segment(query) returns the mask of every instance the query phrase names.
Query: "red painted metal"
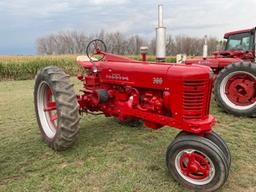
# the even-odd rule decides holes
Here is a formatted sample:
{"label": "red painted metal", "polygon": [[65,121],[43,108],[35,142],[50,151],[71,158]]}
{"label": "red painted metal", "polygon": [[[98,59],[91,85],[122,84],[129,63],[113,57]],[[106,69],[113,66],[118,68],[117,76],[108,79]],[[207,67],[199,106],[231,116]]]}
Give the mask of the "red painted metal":
{"label": "red painted metal", "polygon": [[210,172],[210,164],[208,160],[206,159],[204,155],[196,152],[191,152],[193,153],[185,153],[181,156],[179,160],[179,164],[182,174],[186,175],[186,176],[196,180],[202,180],[208,177]]}
{"label": "red painted metal", "polygon": [[[82,81],[84,85],[83,94],[77,96],[81,111],[91,113],[102,112],[108,117],[113,116],[121,120],[128,118],[134,118],[143,120],[145,125],[153,129],[158,129],[166,125],[197,134],[211,131],[212,126],[215,122],[215,118],[209,114],[210,99],[213,80],[211,76],[211,70],[209,67],[200,65],[174,64],[170,63],[137,61],[129,58],[103,52],[99,52],[104,55],[103,61],[93,62],[87,61],[77,61],[81,66],[87,69],[88,73],[82,76],[78,74],[78,79]],[[96,72],[91,69],[96,68]],[[104,98],[99,101],[99,97]],[[97,90],[106,90],[100,92]],[[100,93],[103,95],[98,95]]]}
{"label": "red painted metal", "polygon": [[56,120],[58,119],[56,107],[56,103],[53,95],[51,90],[49,86],[47,86],[45,97],[45,101],[44,105],[45,105],[44,111],[48,113],[49,119],[54,128],[57,129],[58,127]]}
{"label": "red painted metal", "polygon": [[[254,62],[255,60],[255,49],[253,46],[252,50],[242,51],[244,50],[227,50],[214,52],[212,56],[207,57],[206,59],[202,58],[192,59],[188,59],[184,62],[190,64],[194,63],[195,64],[203,65],[211,67],[215,75],[214,80],[218,77],[217,76],[222,69],[233,63],[244,61]],[[226,87],[227,97],[236,104],[242,106],[244,106],[252,104],[253,100],[248,101],[250,98],[252,93],[256,94],[255,93],[255,87],[251,84],[256,81],[251,79],[242,74],[241,73],[239,83],[237,79],[234,83],[233,79],[230,80],[228,86]],[[253,37],[254,40],[255,38],[254,36],[255,32],[255,28],[251,28],[253,29],[248,29],[230,32],[225,34],[224,37],[226,39],[233,35],[245,33],[251,33]],[[238,83],[244,88],[237,88],[233,87]],[[244,81],[249,82],[249,86],[245,84],[242,79],[244,77]],[[242,91],[242,89],[244,90],[246,91]]]}
{"label": "red painted metal", "polygon": [[237,74],[233,76],[229,79],[225,88],[226,94],[230,101],[231,101],[237,105],[240,106],[246,106],[250,105],[254,103],[256,98],[255,97],[256,93],[255,86],[255,79],[251,76],[247,74],[242,74],[244,73],[240,74]]}
{"label": "red painted metal", "polygon": [[[188,59],[184,62],[188,64],[192,63],[196,64],[205,65],[211,67],[214,71],[216,75],[220,72],[223,68],[232,63],[238,62],[243,60],[248,61],[254,62],[255,56],[255,50],[253,49],[254,50],[249,50],[245,51],[241,50],[230,50],[218,51],[214,52],[212,56],[210,56],[205,59],[204,58]],[[253,29],[248,29],[237,31],[230,32],[225,34],[224,37],[224,38],[228,39],[231,35],[235,35],[238,34],[251,32],[255,30],[255,28],[251,28]]]}
{"label": "red painted metal", "polygon": [[252,31],[252,29],[242,29],[244,30],[240,30],[229,32],[224,34],[224,38],[227,39],[232,35],[244,33],[248,33]]}

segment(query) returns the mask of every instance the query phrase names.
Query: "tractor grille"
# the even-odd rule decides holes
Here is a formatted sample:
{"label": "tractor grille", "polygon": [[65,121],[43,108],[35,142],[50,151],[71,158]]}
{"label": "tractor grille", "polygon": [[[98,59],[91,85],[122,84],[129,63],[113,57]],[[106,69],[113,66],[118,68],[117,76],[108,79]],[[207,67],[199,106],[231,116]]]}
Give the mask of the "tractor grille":
{"label": "tractor grille", "polygon": [[183,101],[184,111],[183,118],[187,120],[196,119],[202,119],[208,113],[207,111],[209,108],[207,104],[208,103],[209,93],[208,81],[202,80],[192,80],[190,81],[184,81],[184,92]]}

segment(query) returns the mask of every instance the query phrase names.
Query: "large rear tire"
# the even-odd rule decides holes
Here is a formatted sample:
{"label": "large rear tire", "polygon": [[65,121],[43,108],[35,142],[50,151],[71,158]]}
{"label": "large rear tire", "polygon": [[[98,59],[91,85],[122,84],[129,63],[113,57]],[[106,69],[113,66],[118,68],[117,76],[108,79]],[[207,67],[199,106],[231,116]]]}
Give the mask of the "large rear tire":
{"label": "large rear tire", "polygon": [[79,110],[79,106],[77,102],[76,95],[72,84],[69,79],[69,77],[62,69],[55,67],[51,66],[43,69],[38,72],[35,78],[34,95],[34,103],[37,120],[42,136],[43,140],[48,144],[48,146],[57,151],[65,150],[66,149],[73,145],[77,138],[79,131],[79,123],[80,119]]}
{"label": "large rear tire", "polygon": [[215,99],[218,105],[222,108],[227,112],[233,114],[237,116],[241,116],[256,117],[256,63],[245,62],[241,62],[235,63],[229,65],[220,72],[215,83],[214,92]]}
{"label": "large rear tire", "polygon": [[170,144],[167,150],[166,157],[166,163],[169,171],[176,181],[177,181],[186,187],[198,191],[215,191],[221,187],[225,182],[228,177],[229,169],[224,153],[211,141],[203,137],[199,137],[194,135],[184,135],[177,138]]}

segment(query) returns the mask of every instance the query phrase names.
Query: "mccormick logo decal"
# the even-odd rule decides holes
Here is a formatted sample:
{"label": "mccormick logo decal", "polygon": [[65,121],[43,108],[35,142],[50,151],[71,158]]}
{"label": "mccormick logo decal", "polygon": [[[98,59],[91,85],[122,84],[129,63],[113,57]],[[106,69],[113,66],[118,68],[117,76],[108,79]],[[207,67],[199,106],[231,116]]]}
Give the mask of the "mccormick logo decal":
{"label": "mccormick logo decal", "polygon": [[123,76],[120,74],[113,74],[109,75],[106,75],[106,78],[109,79],[116,80],[129,81],[129,77],[127,76]]}
{"label": "mccormick logo decal", "polygon": [[160,85],[163,83],[163,79],[160,77],[153,77],[153,84]]}

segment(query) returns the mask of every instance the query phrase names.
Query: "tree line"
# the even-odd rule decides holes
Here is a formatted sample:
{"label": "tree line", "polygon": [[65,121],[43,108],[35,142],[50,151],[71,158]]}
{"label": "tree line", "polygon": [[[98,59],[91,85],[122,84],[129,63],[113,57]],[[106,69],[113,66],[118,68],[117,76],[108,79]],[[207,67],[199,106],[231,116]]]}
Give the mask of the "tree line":
{"label": "tree line", "polygon": [[[100,33],[92,35],[88,35],[84,32],[72,31],[64,31],[50,34],[46,36],[39,38],[36,42],[37,50],[38,54],[43,55],[75,54],[85,54],[85,50],[88,43],[95,38],[103,40],[106,44],[108,53],[109,52],[122,55],[136,55],[140,54],[140,46],[148,46],[149,49],[148,54],[155,55],[156,47],[156,39],[154,38],[148,40],[138,35],[132,35],[128,36],[122,33],[118,32],[107,32],[101,31]],[[182,53],[192,56],[197,56],[202,55],[204,42],[204,37],[201,38],[184,35],[173,36],[168,33],[166,43],[166,55],[174,55]],[[223,42],[214,37],[210,37],[208,40],[208,51],[210,55],[214,51],[221,49],[223,45]]]}

